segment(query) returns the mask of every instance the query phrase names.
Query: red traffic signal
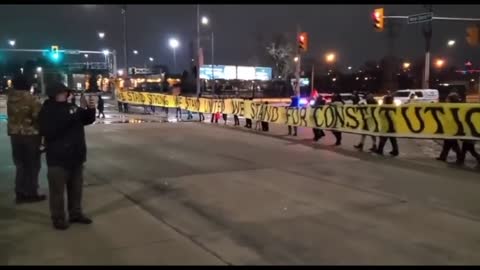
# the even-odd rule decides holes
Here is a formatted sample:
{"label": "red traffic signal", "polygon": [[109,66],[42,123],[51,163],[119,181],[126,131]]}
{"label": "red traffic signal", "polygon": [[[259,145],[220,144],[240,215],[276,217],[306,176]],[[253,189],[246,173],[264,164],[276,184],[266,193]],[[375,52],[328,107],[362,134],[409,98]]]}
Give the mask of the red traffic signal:
{"label": "red traffic signal", "polygon": [[374,24],[374,28],[378,31],[382,31],[384,28],[384,8],[377,8],[379,9],[375,9],[372,15],[373,22]]}
{"label": "red traffic signal", "polygon": [[307,51],[308,47],[308,36],[306,32],[303,32],[299,34],[298,39],[298,48],[302,51]]}
{"label": "red traffic signal", "polygon": [[480,34],[480,30],[477,24],[472,26],[468,27],[466,33],[467,31],[467,38],[466,36],[467,43],[471,46],[476,46],[479,44]]}

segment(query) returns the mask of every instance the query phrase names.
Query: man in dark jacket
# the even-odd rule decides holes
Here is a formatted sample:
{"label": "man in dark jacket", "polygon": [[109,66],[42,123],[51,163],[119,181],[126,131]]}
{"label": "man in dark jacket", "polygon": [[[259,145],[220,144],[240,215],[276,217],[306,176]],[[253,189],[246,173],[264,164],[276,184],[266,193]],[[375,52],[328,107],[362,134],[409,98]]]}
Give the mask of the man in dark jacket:
{"label": "man in dark jacket", "polygon": [[98,102],[97,106],[98,112],[98,117],[99,119],[102,114],[102,118],[105,118],[104,109],[104,101],[101,94],[99,95],[98,96]]}
{"label": "man in dark jacket", "polygon": [[[380,155],[383,155],[383,150],[387,140],[390,140],[392,146],[392,150],[390,153],[391,156],[398,156],[399,154],[397,139],[395,137],[381,136],[379,142],[379,144],[377,150],[373,152]],[[390,105],[394,104],[394,100],[393,96],[389,93],[384,98],[383,104],[386,105]]]}
{"label": "man in dark jacket", "polygon": [[[246,123],[245,127],[251,129],[252,127],[252,119],[247,117],[244,119],[246,119]],[[247,100],[252,101],[253,101],[253,98],[250,98]]]}
{"label": "man in dark jacket", "polygon": [[[314,136],[313,140],[316,141],[317,141],[322,138],[325,134],[322,129],[318,128],[313,128],[313,132]],[[313,105],[314,108],[317,108],[325,105],[326,103],[322,95],[317,95],[317,97],[314,104]]]}
{"label": "man in dark jacket", "polygon": [[66,221],[64,209],[64,197],[65,185],[67,190],[69,218],[70,223],[76,223],[89,224],[93,221],[83,215],[81,206],[83,178],[83,164],[86,160],[86,156],[87,152],[85,138],[84,126],[91,124],[95,121],[95,104],[91,96],[88,105],[84,94],[80,98],[80,107],[66,102],[70,92],[62,83],[52,83],[47,89],[47,94],[50,98],[45,101],[39,115],[40,125],[40,132],[45,137],[46,151],[46,157],[48,168],[47,178],[48,178],[50,194],[50,208],[53,225],[56,229],[63,230],[68,229],[68,222]]}
{"label": "man in dark jacket", "polygon": [[8,130],[8,134],[11,138],[11,142],[13,161],[16,167],[15,185],[16,199],[16,204],[43,201],[47,196],[38,194],[39,180],[38,178],[41,167],[40,148],[41,138],[39,134],[38,117],[41,107],[41,103],[30,92],[30,85],[24,75],[16,75],[12,81],[13,89],[9,89],[7,98]]}
{"label": "man in dark jacket", "polygon": [[[443,141],[443,145],[442,150],[440,154],[436,159],[442,161],[446,161],[450,150],[452,150],[456,153],[457,157],[457,161],[462,159],[462,152],[460,148],[457,140],[453,139],[447,139]],[[449,103],[460,103],[460,99],[457,93],[451,93],[447,96],[446,101]]]}
{"label": "man in dark jacket", "polygon": [[[378,103],[374,97],[371,93],[367,95],[366,100],[366,104],[371,105],[378,105]],[[361,151],[363,150],[364,142],[365,144],[365,139],[367,135],[363,134],[362,133],[360,143],[357,145],[355,145],[353,146]],[[372,146],[369,150],[373,152],[376,151],[376,137],[374,136],[370,136],[372,140]]]}
{"label": "man in dark jacket", "polygon": [[[291,98],[291,102],[289,106],[291,108],[298,108],[299,106],[299,97],[295,96],[292,96]],[[288,125],[288,135],[292,135],[292,128],[293,130],[293,136],[297,136],[297,126],[294,126]]]}
{"label": "man in dark jacket", "polygon": [[[345,104],[341,95],[337,93],[335,93],[332,97],[332,102],[328,105],[333,106],[342,106]],[[342,137],[342,132],[335,130],[331,130],[332,133],[336,139],[335,146],[339,146],[341,145]]]}

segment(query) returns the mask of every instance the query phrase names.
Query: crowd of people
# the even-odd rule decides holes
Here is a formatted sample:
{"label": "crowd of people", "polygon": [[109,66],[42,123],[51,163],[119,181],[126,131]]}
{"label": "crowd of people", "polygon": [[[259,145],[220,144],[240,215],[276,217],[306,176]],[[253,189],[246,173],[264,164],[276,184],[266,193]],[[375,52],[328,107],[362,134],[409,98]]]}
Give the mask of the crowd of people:
{"label": "crowd of people", "polygon": [[[82,207],[83,166],[87,157],[84,126],[94,123],[96,116],[96,104],[92,95],[88,101],[84,94],[80,96],[79,107],[75,103],[73,92],[60,82],[60,76],[57,80],[49,82],[46,91],[48,97],[42,104],[39,98],[30,93],[31,83],[23,74],[17,74],[12,81],[12,87],[7,92],[7,109],[8,119],[7,130],[11,140],[12,158],[16,168],[15,181],[16,204],[33,203],[46,200],[47,196],[39,193],[39,175],[41,168],[41,153],[46,153],[47,174],[49,189],[49,205],[53,227],[60,230],[66,230],[71,223],[89,224],[93,221],[84,215]],[[68,219],[65,211],[65,189],[67,196]],[[103,116],[103,102],[99,107]]]}
{"label": "crowd of people", "polygon": [[[453,150],[457,155],[456,163],[460,165],[464,163],[467,153],[469,153],[480,163],[480,155],[475,149],[475,142],[470,140],[462,140],[461,142],[453,139],[448,139],[443,141],[443,145],[442,150],[437,160],[446,161],[449,151]],[[372,143],[369,149],[370,152],[380,155],[384,155],[384,148],[389,140],[392,150],[388,153],[394,157],[399,155],[399,148],[397,138],[390,136],[379,136],[367,135],[361,134],[359,143],[353,146],[360,151],[364,150],[366,137],[370,137]],[[354,92],[352,100],[353,104],[358,106],[367,105],[378,105],[377,101],[372,93],[367,93],[363,101],[358,92]],[[269,122],[258,120],[253,127],[253,119],[246,118],[244,127],[248,129],[252,129],[265,132],[269,132]],[[211,123],[218,123],[221,118],[226,126],[228,115],[220,113],[212,113],[210,120]],[[341,95],[337,93],[332,96],[329,106],[340,106],[345,104]],[[320,107],[326,105],[326,101],[322,95],[315,94],[313,107]],[[313,128],[313,141],[317,142],[326,135],[322,129],[318,128]],[[447,98],[446,102],[455,103],[464,102],[456,92],[452,92]],[[335,139],[335,145],[338,146],[342,144],[342,132],[333,130],[331,132]],[[394,104],[394,97],[390,92],[384,96],[382,104],[389,105]],[[300,106],[299,97],[293,96],[288,107],[297,108]],[[288,136],[297,136],[298,127],[294,126],[288,125]],[[176,119],[181,121],[182,113],[180,108],[176,108]],[[240,126],[239,116],[234,114],[234,126]],[[200,122],[204,122],[205,118],[203,113],[198,113]],[[187,121],[193,119],[192,112],[188,111]],[[260,110],[260,114],[257,119],[263,119],[264,110]],[[128,109],[124,110],[119,104],[119,111],[128,112]],[[168,108],[164,106],[163,110],[168,114]],[[154,106],[150,105],[151,111],[155,112]],[[148,113],[147,106],[144,106],[146,114]],[[263,103],[268,106],[268,101]],[[252,97],[247,100],[253,100]],[[129,104],[123,103],[124,106]],[[199,94],[198,98],[202,97]]]}
{"label": "crowd of people", "polygon": [[[480,155],[475,149],[475,142],[470,140],[462,140],[448,139],[443,141],[442,150],[437,160],[443,161],[447,160],[448,153],[452,150],[456,153],[456,163],[460,165],[464,163],[466,155],[469,153],[480,163]],[[389,140],[392,150],[388,153],[394,157],[399,155],[399,148],[397,138],[390,136],[379,136],[367,135],[361,134],[359,143],[353,146],[360,151],[364,150],[366,137],[370,137],[372,143],[369,149],[370,152],[380,155],[384,155],[384,148]],[[353,105],[361,106],[364,105],[378,105],[377,101],[372,93],[367,94],[364,101],[361,99],[359,93],[353,92]],[[265,132],[269,131],[269,123],[265,121],[256,121],[254,129],[252,119],[246,117],[245,122],[245,128],[252,129]],[[334,94],[329,106],[340,106],[345,104],[340,94]],[[325,132],[319,128],[313,128],[313,141],[318,142],[321,138],[326,136]],[[224,120],[224,124],[227,124],[227,114],[215,113],[211,116],[210,123],[218,123],[221,116]],[[452,92],[447,98],[447,102],[453,103],[464,102],[456,92]],[[312,107],[320,107],[326,105],[326,101],[322,95],[316,95],[315,101]],[[331,132],[335,138],[335,145],[338,146],[342,144],[342,132],[333,130]],[[394,98],[389,92],[383,99],[383,104],[388,105],[394,104]],[[288,125],[288,136],[297,136],[298,126]],[[300,106],[299,102],[299,98],[294,96],[291,100],[289,107],[296,108]],[[234,115],[234,126],[240,126],[238,115]],[[202,122],[205,120],[203,113],[199,113],[199,121]],[[259,115],[258,119],[263,119],[263,115]],[[189,119],[192,119],[191,112],[189,112]],[[181,119],[181,114],[176,116]],[[268,101],[263,104],[268,105]],[[261,114],[265,110],[260,110]]]}

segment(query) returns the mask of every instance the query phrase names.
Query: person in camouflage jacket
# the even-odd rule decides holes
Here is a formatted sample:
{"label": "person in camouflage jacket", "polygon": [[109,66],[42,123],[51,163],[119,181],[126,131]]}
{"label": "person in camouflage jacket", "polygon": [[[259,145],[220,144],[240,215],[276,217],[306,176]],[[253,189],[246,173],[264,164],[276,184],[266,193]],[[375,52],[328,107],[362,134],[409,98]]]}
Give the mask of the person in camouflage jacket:
{"label": "person in camouflage jacket", "polygon": [[15,184],[16,200],[17,203],[22,203],[42,201],[46,199],[46,196],[38,194],[38,179],[41,166],[41,154],[40,150],[41,138],[39,134],[39,128],[38,117],[41,107],[40,101],[30,93],[30,85],[27,79],[22,75],[17,75],[12,81],[13,88],[9,89],[7,95],[7,113],[8,117],[7,132],[11,139],[12,155],[16,170]]}

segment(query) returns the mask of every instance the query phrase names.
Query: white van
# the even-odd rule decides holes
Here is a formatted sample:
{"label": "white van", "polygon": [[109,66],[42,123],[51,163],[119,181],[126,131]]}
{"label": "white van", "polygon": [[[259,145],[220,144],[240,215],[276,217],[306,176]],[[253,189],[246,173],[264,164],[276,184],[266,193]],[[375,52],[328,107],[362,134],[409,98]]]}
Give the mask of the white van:
{"label": "white van", "polygon": [[435,103],[439,102],[439,91],[435,89],[408,89],[404,90],[398,90],[393,94],[394,100],[394,104],[398,106],[405,104],[416,103]]}

